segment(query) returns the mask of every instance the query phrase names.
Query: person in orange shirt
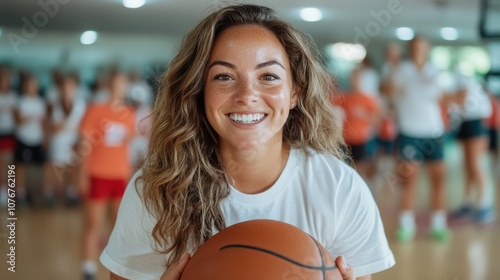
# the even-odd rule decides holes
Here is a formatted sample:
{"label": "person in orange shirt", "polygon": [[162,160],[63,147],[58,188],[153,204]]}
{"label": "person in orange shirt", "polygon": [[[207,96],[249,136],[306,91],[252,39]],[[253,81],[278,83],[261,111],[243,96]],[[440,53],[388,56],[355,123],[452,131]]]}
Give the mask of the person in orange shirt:
{"label": "person in orange shirt", "polygon": [[369,164],[368,145],[374,136],[374,126],[380,121],[381,115],[381,111],[377,99],[362,92],[360,88],[360,74],[359,69],[354,69],[351,75],[351,91],[343,95],[334,97],[333,104],[340,107],[344,110],[345,114],[343,125],[343,130],[344,138],[349,150],[356,169],[365,180],[371,179],[368,170]]}
{"label": "person in orange shirt", "polygon": [[110,76],[109,87],[110,95],[108,101],[103,103],[96,103],[89,106],[80,125],[80,142],[78,154],[82,156],[79,185],[82,195],[85,199],[85,224],[83,243],[83,269],[84,279],[94,279],[97,272],[97,266],[95,260],[98,254],[100,235],[107,208],[111,207],[111,226],[115,222],[120,202],[125,190],[132,171],[129,158],[128,145],[135,133],[135,111],[124,103],[127,79],[123,74],[116,72]]}

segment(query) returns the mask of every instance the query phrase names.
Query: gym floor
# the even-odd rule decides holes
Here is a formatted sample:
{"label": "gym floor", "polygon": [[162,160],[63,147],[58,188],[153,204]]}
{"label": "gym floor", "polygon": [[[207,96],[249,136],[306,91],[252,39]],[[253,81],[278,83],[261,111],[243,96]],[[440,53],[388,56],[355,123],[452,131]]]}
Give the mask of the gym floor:
{"label": "gym floor", "polygon": [[[394,253],[397,262],[396,266],[386,271],[374,275],[373,279],[398,280],[424,279],[429,280],[491,280],[500,279],[500,227],[500,213],[497,206],[497,221],[488,225],[479,225],[472,222],[463,222],[449,221],[454,236],[448,242],[440,243],[433,241],[427,236],[428,224],[428,188],[423,174],[419,184],[417,204],[417,222],[419,230],[415,241],[405,244],[398,244],[392,235],[397,227],[398,189],[386,184],[382,184],[372,190],[378,203],[390,245]],[[69,208],[57,207],[49,209],[36,207],[29,209],[17,209],[16,234],[16,273],[8,272],[7,255],[9,246],[7,243],[9,230],[5,225],[0,228],[0,260],[2,264],[0,270],[0,279],[81,279],[80,262],[80,241],[82,234],[82,208]],[[449,210],[456,209],[460,204],[463,194],[463,174],[461,166],[461,154],[458,145],[452,144],[447,147],[447,158],[449,174],[448,189]],[[497,178],[496,186],[490,186],[491,195],[495,197],[498,205],[500,201],[500,185]],[[99,270],[99,280],[109,279],[109,273],[102,265]],[[0,218],[7,225],[7,210],[1,209]],[[30,179],[32,184],[36,184],[36,175]],[[489,179],[493,179],[493,174],[489,170]],[[106,241],[103,237],[102,246]]]}

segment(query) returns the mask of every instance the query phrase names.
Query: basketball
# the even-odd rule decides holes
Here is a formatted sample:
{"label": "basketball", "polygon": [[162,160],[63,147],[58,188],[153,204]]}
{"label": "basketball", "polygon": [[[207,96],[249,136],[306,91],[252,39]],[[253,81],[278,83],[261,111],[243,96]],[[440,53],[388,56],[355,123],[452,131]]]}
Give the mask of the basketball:
{"label": "basketball", "polygon": [[230,226],[216,234],[199,247],[186,266],[180,280],[238,280],[271,280],[282,279],[341,280],[342,276],[335,264],[335,260],[320,243],[298,228],[283,222],[268,220],[251,220]]}

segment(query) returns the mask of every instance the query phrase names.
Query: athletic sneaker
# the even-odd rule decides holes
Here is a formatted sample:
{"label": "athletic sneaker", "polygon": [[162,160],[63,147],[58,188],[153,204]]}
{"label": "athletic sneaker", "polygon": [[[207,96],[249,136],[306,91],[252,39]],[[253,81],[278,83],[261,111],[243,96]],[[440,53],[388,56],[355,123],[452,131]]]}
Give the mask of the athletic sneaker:
{"label": "athletic sneaker", "polygon": [[437,229],[431,229],[430,234],[430,235],[435,241],[444,242],[442,241],[447,241],[451,236],[451,232],[447,229],[449,228],[443,227],[445,228]]}
{"label": "athletic sneaker", "polygon": [[414,239],[416,232],[415,228],[403,227],[400,226],[397,230],[396,233],[396,239],[401,243],[405,243],[410,241]]}
{"label": "athletic sneaker", "polygon": [[481,208],[475,213],[474,218],[476,222],[484,224],[493,222],[495,219],[495,210],[493,206],[488,207],[482,208]]}
{"label": "athletic sneaker", "polygon": [[464,205],[456,211],[451,214],[451,217],[457,219],[463,219],[467,218],[472,217],[473,213],[473,210],[471,206],[469,205]]}

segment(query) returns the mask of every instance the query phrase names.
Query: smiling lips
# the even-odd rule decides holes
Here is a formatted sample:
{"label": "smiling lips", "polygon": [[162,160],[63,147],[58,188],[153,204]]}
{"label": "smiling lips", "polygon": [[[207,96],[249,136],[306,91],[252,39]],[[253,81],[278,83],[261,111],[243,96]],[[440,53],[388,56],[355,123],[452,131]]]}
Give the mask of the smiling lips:
{"label": "smiling lips", "polygon": [[251,124],[256,123],[262,120],[262,119],[267,115],[263,113],[249,114],[240,114],[230,113],[232,114],[228,114],[229,118],[235,122],[243,124]]}

